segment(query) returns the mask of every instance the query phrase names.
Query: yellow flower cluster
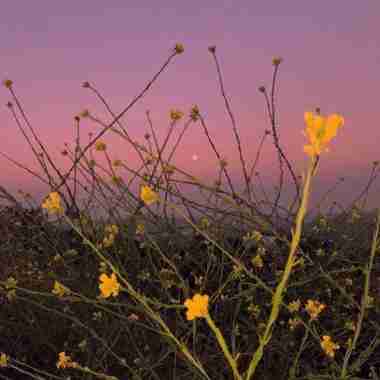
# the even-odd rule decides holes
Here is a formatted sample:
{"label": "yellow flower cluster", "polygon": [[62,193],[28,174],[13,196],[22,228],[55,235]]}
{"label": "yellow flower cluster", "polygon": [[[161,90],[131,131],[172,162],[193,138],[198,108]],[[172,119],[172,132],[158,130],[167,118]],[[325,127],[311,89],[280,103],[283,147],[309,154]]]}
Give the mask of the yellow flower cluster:
{"label": "yellow flower cluster", "polygon": [[117,159],[115,159],[112,164],[114,167],[119,167],[123,165],[121,164],[123,164],[121,160]]}
{"label": "yellow flower cluster", "polygon": [[62,214],[63,212],[63,208],[61,204],[61,200],[60,196],[58,192],[51,192],[42,204],[42,208],[46,209],[49,213],[54,214]]}
{"label": "yellow flower cluster", "polygon": [[243,236],[243,241],[248,241],[252,240],[253,241],[258,242],[263,239],[261,238],[263,237],[261,233],[260,232],[255,230],[256,231],[248,232]]}
{"label": "yellow flower cluster", "polygon": [[190,113],[190,117],[193,122],[197,121],[200,115],[198,106],[196,105],[194,105],[191,109]]}
{"label": "yellow flower cluster", "polygon": [[183,112],[179,110],[171,110],[170,113],[170,117],[173,122],[180,120],[183,116]]}
{"label": "yellow flower cluster", "polygon": [[319,155],[324,151],[328,152],[327,144],[335,137],[337,132],[338,128],[342,127],[344,123],[343,117],[337,114],[332,114],[326,118],[318,114],[314,114],[311,112],[305,112],[304,117],[306,125],[306,132],[303,134],[308,137],[310,144],[304,146],[304,152],[311,156]]}
{"label": "yellow flower cluster", "polygon": [[182,44],[178,43],[176,44],[174,49],[176,54],[182,54],[184,52],[184,48]]}
{"label": "yellow flower cluster", "polygon": [[98,151],[105,151],[107,146],[106,145],[103,141],[98,140],[97,142],[96,140],[95,146],[95,150]]}
{"label": "yellow flower cluster", "polygon": [[321,343],[321,346],[323,350],[329,357],[334,358],[335,354],[335,351],[340,348],[340,346],[332,341],[330,336],[323,336]]}
{"label": "yellow flower cluster", "polygon": [[143,223],[139,223],[138,225],[137,223],[136,230],[136,234],[139,235],[143,235],[145,231],[145,227]]}
{"label": "yellow flower cluster", "polygon": [[0,367],[7,367],[8,365],[9,358],[8,357],[5,353],[1,353],[0,356]]}
{"label": "yellow flower cluster", "polygon": [[52,291],[52,293],[58,296],[58,297],[62,297],[66,295],[70,295],[71,292],[70,289],[69,289],[59,282],[57,281],[54,282],[54,287]]}
{"label": "yellow flower cluster", "polygon": [[77,362],[73,362],[70,356],[66,355],[66,353],[64,352],[60,352],[59,354],[59,358],[57,364],[56,363],[57,368],[74,368],[78,367],[79,364]]}
{"label": "yellow flower cluster", "polygon": [[145,204],[149,205],[158,201],[159,199],[159,197],[157,193],[152,190],[149,186],[145,185],[144,184],[141,188],[140,193],[140,197],[143,201]]}
{"label": "yellow flower cluster", "polygon": [[113,273],[110,277],[103,273],[103,274],[100,275],[99,279],[102,283],[98,286],[101,292],[101,296],[104,298],[109,298],[112,294],[115,298],[119,293],[120,289],[120,284],[119,284],[115,273]]}
{"label": "yellow flower cluster", "polygon": [[209,297],[210,296],[206,295],[195,294],[193,298],[194,299],[187,299],[184,304],[187,308],[188,309],[186,313],[187,320],[192,320],[196,318],[203,318],[207,316],[208,314],[208,309]]}
{"label": "yellow flower cluster", "polygon": [[326,305],[325,304],[321,304],[319,301],[309,300],[308,299],[307,304],[305,307],[306,310],[310,316],[311,320],[313,320],[317,319],[319,314],[326,308]]}
{"label": "yellow flower cluster", "polygon": [[251,261],[253,266],[258,269],[259,269],[263,268],[264,264],[261,256],[259,255],[261,254],[257,254]]}
{"label": "yellow flower cluster", "polygon": [[113,224],[109,225],[106,225],[104,230],[105,232],[105,236],[103,240],[102,244],[99,245],[100,249],[101,247],[105,247],[107,248],[113,245],[115,238],[118,234],[119,233],[119,229],[117,225]]}

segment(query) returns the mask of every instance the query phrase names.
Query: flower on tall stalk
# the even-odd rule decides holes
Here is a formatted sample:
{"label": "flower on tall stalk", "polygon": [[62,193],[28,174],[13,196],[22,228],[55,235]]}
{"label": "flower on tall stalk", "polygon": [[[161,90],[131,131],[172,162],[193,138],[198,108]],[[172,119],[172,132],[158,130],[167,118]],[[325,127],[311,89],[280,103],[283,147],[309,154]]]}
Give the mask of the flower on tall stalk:
{"label": "flower on tall stalk", "polygon": [[51,192],[42,204],[42,208],[46,209],[49,212],[53,214],[59,214],[63,213],[63,208],[61,204],[61,200],[60,196],[58,192]]}
{"label": "flower on tall stalk", "polygon": [[100,290],[102,294],[102,297],[107,298],[111,296],[112,294],[115,298],[119,293],[120,288],[120,284],[119,284],[115,273],[114,272],[110,277],[103,273],[103,274],[100,275],[99,280],[103,283],[99,285]]}
{"label": "flower on tall stalk", "polygon": [[184,51],[184,46],[182,44],[178,43],[175,46],[174,50],[176,54],[182,54]]}
{"label": "flower on tall stalk", "polygon": [[208,314],[208,310],[209,296],[207,295],[195,294],[193,298],[194,299],[187,299],[184,304],[187,308],[188,309],[186,313],[187,320],[192,320],[196,318],[203,318],[207,316]]}
{"label": "flower on tall stalk", "polygon": [[320,155],[323,151],[328,152],[327,144],[335,137],[338,129],[343,126],[344,122],[343,117],[337,114],[332,114],[326,118],[318,114],[314,114],[311,112],[305,112],[304,117],[306,125],[306,131],[302,133],[308,137],[310,144],[304,145],[304,152],[311,156]]}
{"label": "flower on tall stalk", "polygon": [[154,191],[147,185],[143,185],[141,188],[140,193],[140,197],[143,201],[145,204],[149,205],[158,201],[159,199],[159,198],[158,194]]}

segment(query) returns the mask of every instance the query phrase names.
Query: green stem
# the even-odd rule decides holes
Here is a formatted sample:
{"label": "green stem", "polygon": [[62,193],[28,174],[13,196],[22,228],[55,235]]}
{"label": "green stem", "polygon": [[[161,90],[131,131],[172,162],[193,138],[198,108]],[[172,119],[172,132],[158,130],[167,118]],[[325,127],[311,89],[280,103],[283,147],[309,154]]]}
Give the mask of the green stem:
{"label": "green stem", "polygon": [[310,163],[303,189],[303,193],[300,207],[297,214],[295,231],[292,230],[292,238],[290,250],[286,266],[282,278],[275,291],[272,301],[272,309],[263,335],[260,339],[260,343],[252,358],[246,375],[245,380],[250,380],[254,373],[263,355],[265,347],[271,338],[274,325],[278,317],[283,296],[289,278],[296,258],[296,250],[301,236],[303,219],[306,213],[314,164],[315,158],[314,156],[310,162]]}
{"label": "green stem", "polygon": [[234,376],[234,380],[243,380],[238,370],[236,361],[232,356],[230,352],[223,336],[221,332],[218,327],[217,327],[209,314],[207,314],[206,319],[207,322],[209,326],[215,335],[218,342],[222,350],[224,355],[228,362],[232,370]]}
{"label": "green stem", "polygon": [[362,325],[364,319],[365,311],[367,307],[369,294],[370,284],[370,277],[377,248],[379,231],[380,227],[380,208],[378,208],[376,226],[372,242],[370,258],[368,265],[365,271],[365,278],[364,291],[362,296],[361,305],[360,311],[357,324],[356,329],[352,343],[348,348],[346,352],[340,378],[345,380],[347,373],[347,369],[350,357],[355,348],[358,339],[361,331]]}

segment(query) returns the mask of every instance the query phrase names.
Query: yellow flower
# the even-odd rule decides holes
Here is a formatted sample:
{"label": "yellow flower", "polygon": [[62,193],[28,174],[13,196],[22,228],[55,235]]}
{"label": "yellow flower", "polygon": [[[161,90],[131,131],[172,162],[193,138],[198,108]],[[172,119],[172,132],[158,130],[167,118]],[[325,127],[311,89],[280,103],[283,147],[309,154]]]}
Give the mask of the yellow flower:
{"label": "yellow flower", "polygon": [[139,223],[136,227],[136,234],[141,235],[143,235],[145,231],[145,227],[143,223]]}
{"label": "yellow flower", "polygon": [[56,213],[59,214],[63,213],[63,208],[61,204],[61,200],[60,196],[58,192],[51,192],[42,204],[42,208],[48,209],[46,210],[54,215]]}
{"label": "yellow flower", "polygon": [[111,234],[117,235],[119,233],[119,229],[117,225],[113,224],[109,224],[111,225],[106,225],[104,230],[105,230],[106,233]]}
{"label": "yellow flower", "polygon": [[311,320],[313,320],[317,319],[319,314],[326,308],[326,304],[322,304],[318,301],[308,300],[306,305],[305,308],[311,318]]}
{"label": "yellow flower", "polygon": [[314,114],[311,112],[305,112],[304,117],[306,125],[306,132],[303,133],[308,137],[310,144],[304,146],[304,152],[311,156],[320,155],[324,151],[328,152],[327,145],[334,136],[335,138],[338,128],[343,126],[344,122],[343,117],[337,114],[332,114],[326,118],[318,114]]}
{"label": "yellow flower", "polygon": [[90,114],[88,110],[86,109],[84,110],[80,113],[80,117],[85,118],[89,117]]}
{"label": "yellow flower", "polygon": [[253,266],[258,269],[264,268],[263,267],[263,261],[260,255],[258,253],[251,261]]}
{"label": "yellow flower", "polygon": [[298,298],[297,301],[292,301],[292,302],[288,304],[289,311],[292,313],[299,311],[299,310],[301,306],[301,302]]}
{"label": "yellow flower", "polygon": [[277,66],[281,63],[283,59],[280,57],[274,57],[272,60],[272,64],[275,66]]}
{"label": "yellow flower", "polygon": [[118,159],[115,159],[113,162],[113,166],[115,167],[119,167],[122,166],[122,161]]}
{"label": "yellow flower", "polygon": [[159,200],[159,197],[157,193],[152,190],[149,186],[145,185],[141,187],[140,196],[140,197],[144,202],[145,204],[149,205]]}
{"label": "yellow flower", "polygon": [[8,79],[7,79],[3,81],[3,85],[7,88],[11,88],[13,84],[12,80]]}
{"label": "yellow flower", "polygon": [[176,54],[180,54],[184,52],[184,48],[183,45],[178,43],[179,44],[176,44],[174,49],[176,53]]}
{"label": "yellow flower", "polygon": [[106,149],[106,144],[102,141],[98,140],[97,142],[96,140],[95,146],[95,150],[98,151],[105,151]]}
{"label": "yellow flower", "polygon": [[111,247],[113,244],[115,240],[115,235],[113,234],[109,234],[109,235],[104,237],[103,242],[104,243],[100,245],[100,248],[104,246],[106,248]]}
{"label": "yellow flower", "polygon": [[171,110],[170,113],[170,117],[173,122],[180,120],[183,116],[183,112],[182,112],[178,110]]}
{"label": "yellow flower", "polygon": [[111,178],[112,183],[114,183],[116,185],[121,185],[123,182],[123,180],[121,176],[119,176],[113,175]]}
{"label": "yellow flower", "polygon": [[8,289],[14,289],[17,285],[17,280],[12,277],[8,277],[6,281],[5,282],[5,288]]}
{"label": "yellow flower", "polygon": [[197,105],[194,105],[191,109],[190,113],[190,117],[193,122],[194,120],[194,122],[198,120],[199,116],[199,109]]}
{"label": "yellow flower", "polygon": [[6,367],[8,366],[8,362],[9,358],[8,357],[5,353],[1,353],[0,358],[0,367]]}
{"label": "yellow flower", "polygon": [[209,297],[210,296],[206,295],[195,294],[193,298],[194,299],[187,299],[184,304],[188,309],[186,313],[187,320],[192,320],[196,318],[200,318],[205,317],[208,315],[208,307]]}
{"label": "yellow flower", "polygon": [[332,358],[334,358],[335,354],[335,350],[339,349],[341,347],[337,344],[336,344],[332,341],[330,336],[323,336],[323,340],[321,342],[321,346],[325,353]]}
{"label": "yellow flower", "polygon": [[208,218],[206,217],[202,217],[200,221],[200,228],[204,229],[208,229],[210,226],[210,222]]}
{"label": "yellow flower", "polygon": [[66,356],[65,352],[60,352],[59,354],[59,358],[57,364],[56,363],[57,368],[70,368],[70,367],[74,368],[78,366],[78,363],[72,361],[71,357],[70,356]]}
{"label": "yellow flower", "polygon": [[99,278],[102,283],[102,284],[99,285],[100,290],[102,294],[102,297],[107,298],[111,296],[112,295],[116,297],[119,293],[120,288],[120,284],[119,284],[115,273],[112,273],[111,277],[108,277],[105,273],[101,274]]}
{"label": "yellow flower", "polygon": [[52,293],[60,297],[71,294],[70,289],[69,289],[62,284],[57,281],[54,282],[54,287],[52,291]]}

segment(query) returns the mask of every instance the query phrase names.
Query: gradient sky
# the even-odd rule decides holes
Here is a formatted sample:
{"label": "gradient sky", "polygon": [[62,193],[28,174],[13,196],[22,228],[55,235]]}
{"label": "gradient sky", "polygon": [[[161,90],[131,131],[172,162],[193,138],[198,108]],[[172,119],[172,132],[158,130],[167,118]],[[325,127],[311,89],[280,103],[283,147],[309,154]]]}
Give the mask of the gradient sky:
{"label": "gradient sky", "polygon": [[[322,114],[339,113],[345,118],[345,124],[331,144],[330,154],[322,156],[318,175],[313,182],[312,204],[342,176],[347,180],[330,197],[345,205],[356,197],[368,179],[373,161],[379,159],[380,126],[379,122],[380,2],[373,0],[351,1],[216,1],[115,1],[106,3],[98,1],[69,1],[61,2],[12,0],[3,5],[0,15],[0,72],[2,79],[13,79],[15,90],[36,130],[61,168],[67,167],[67,161],[60,154],[64,142],[72,143],[74,139],[73,117],[85,108],[108,121],[104,108],[90,91],[81,87],[82,82],[89,81],[106,97],[115,112],[120,112],[158,70],[178,41],[184,45],[185,52],[176,58],[144,98],[123,119],[133,137],[140,139],[147,130],[145,111],[149,109],[156,131],[162,140],[168,129],[170,108],[178,108],[187,112],[194,104],[198,104],[218,149],[227,159],[236,184],[242,179],[231,125],[220,91],[215,66],[207,46],[216,45],[227,94],[238,125],[247,162],[251,166],[264,131],[270,127],[262,94],[256,89],[263,84],[269,87],[273,70],[271,58],[278,55],[284,59],[280,67],[277,98],[280,143],[298,174],[305,170],[308,162],[303,150],[305,139],[301,132],[304,128],[303,113],[321,107]],[[199,123],[188,130],[174,162],[206,180],[215,178],[216,158],[210,149]],[[37,168],[33,156],[6,106],[0,108],[0,127],[1,151],[31,168]],[[28,174],[17,168],[0,156],[0,183],[12,192],[22,189],[41,197],[48,189]],[[272,142],[267,139],[258,167],[267,189],[277,183],[279,172],[277,158]],[[110,134],[105,137],[112,157],[134,161],[131,150]],[[369,199],[370,208],[380,203],[378,182],[374,183]],[[7,88],[0,89],[0,104],[5,105],[11,98]],[[81,127],[84,135],[99,128],[85,121]],[[293,186],[287,173],[288,194],[293,194]],[[194,153],[200,157],[198,161],[191,160]]]}

